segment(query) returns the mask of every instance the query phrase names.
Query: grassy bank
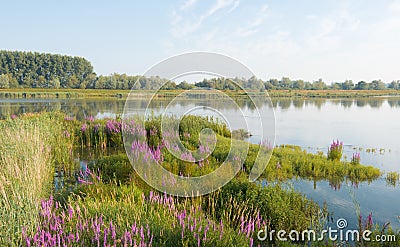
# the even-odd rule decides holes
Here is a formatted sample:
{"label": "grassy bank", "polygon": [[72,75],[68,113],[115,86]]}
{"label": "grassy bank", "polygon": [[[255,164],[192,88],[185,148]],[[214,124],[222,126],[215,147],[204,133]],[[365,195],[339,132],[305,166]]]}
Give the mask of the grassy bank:
{"label": "grassy bank", "polygon": [[52,190],[52,184],[55,166],[70,163],[69,158],[68,147],[72,143],[64,142],[58,142],[62,137],[63,128],[59,116],[51,114],[46,114],[42,115],[28,115],[21,119],[9,119],[5,121],[0,121],[0,128],[3,132],[0,136],[0,245],[20,245],[20,236],[24,225],[27,232],[32,232],[34,227],[38,224],[40,198],[48,197]]}
{"label": "grassy bank", "polygon": [[[117,90],[95,89],[27,89],[0,89],[0,98],[18,99],[21,98],[99,98],[126,98],[130,91],[128,90]],[[378,96],[400,96],[400,90],[269,90],[268,93],[270,97],[275,98],[360,98]],[[174,97],[185,91],[183,90],[160,90],[158,94],[157,98],[169,98]],[[151,97],[150,91],[143,90],[137,96],[138,98]],[[234,97],[241,97],[243,93],[239,93],[235,91],[224,91],[225,93]],[[248,93],[256,95],[264,95],[258,91],[246,90]],[[205,93],[210,93],[206,89]]]}

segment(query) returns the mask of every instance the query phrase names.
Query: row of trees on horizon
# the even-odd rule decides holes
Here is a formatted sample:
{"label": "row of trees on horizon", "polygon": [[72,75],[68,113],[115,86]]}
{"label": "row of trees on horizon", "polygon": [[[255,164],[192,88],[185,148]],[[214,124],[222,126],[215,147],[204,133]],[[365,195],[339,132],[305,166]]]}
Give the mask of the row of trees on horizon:
{"label": "row of trees on horizon", "polygon": [[124,90],[135,89],[154,89],[164,84],[163,89],[167,90],[186,89],[190,89],[196,87],[204,87],[222,90],[235,90],[239,88],[231,81],[233,80],[243,88],[255,90],[324,90],[369,90],[400,89],[400,80],[393,81],[387,84],[380,80],[375,80],[371,82],[360,81],[356,83],[350,80],[342,82],[334,82],[328,85],[321,79],[312,82],[301,80],[293,80],[287,77],[280,79],[272,79],[265,81],[253,77],[248,79],[240,78],[234,78],[231,80],[223,78],[219,78],[203,79],[202,81],[192,84],[185,81],[178,83],[161,78],[157,76],[147,78],[142,76],[133,76],[115,73],[108,76],[96,75],[90,62],[84,58],[55,54],[32,52],[10,51],[0,51],[0,88],[21,88],[88,89],[120,89]]}

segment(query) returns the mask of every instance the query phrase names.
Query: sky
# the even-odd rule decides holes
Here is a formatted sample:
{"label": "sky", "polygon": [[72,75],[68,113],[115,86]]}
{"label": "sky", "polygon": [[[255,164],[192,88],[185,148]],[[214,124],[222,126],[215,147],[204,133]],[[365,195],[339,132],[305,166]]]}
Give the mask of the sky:
{"label": "sky", "polygon": [[32,1],[0,1],[0,49],[5,50],[34,51],[80,56],[90,60],[97,74],[108,75],[115,72],[133,75],[144,74],[150,67],[167,58],[179,54],[196,51],[206,51],[215,52],[235,58],[251,69],[258,78],[265,79],[287,77],[312,81],[322,78],[327,83],[351,79],[355,82],[382,79],[385,83],[400,79],[400,0],[304,0],[300,1],[290,0],[269,1],[257,0],[250,1],[236,0],[122,1],[85,0],[53,1],[36,0]]}

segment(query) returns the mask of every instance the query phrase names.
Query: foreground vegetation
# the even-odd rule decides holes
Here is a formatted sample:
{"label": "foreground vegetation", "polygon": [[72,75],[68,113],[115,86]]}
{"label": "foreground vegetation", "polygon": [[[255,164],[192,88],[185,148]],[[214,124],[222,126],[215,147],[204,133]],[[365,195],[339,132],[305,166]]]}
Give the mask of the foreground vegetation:
{"label": "foreground vegetation", "polygon": [[63,166],[71,163],[69,151],[72,147],[72,143],[67,140],[59,142],[63,137],[63,123],[52,115],[43,114],[45,115],[29,115],[25,116],[24,120],[19,119],[0,121],[0,128],[3,132],[0,136],[0,244],[3,245],[20,238],[22,230],[22,226],[25,226],[29,232],[32,232],[38,221],[38,212],[39,200],[48,196],[52,190],[52,183],[55,166]]}
{"label": "foreground vegetation", "polygon": [[[357,162],[339,160],[331,147],[330,155],[308,153],[295,146],[283,146],[275,148],[264,177],[271,181],[267,186],[248,182],[248,173],[260,145],[252,145],[242,170],[229,184],[211,194],[195,198],[177,198],[154,191],[146,185],[133,170],[124,152],[95,159],[92,163],[77,170],[73,160],[74,156],[72,147],[103,149],[122,148],[121,134],[123,125],[119,119],[98,120],[88,116],[83,122],[56,112],[35,115],[16,116],[0,122],[1,128],[6,131],[0,138],[1,167],[0,172],[0,245],[52,246],[172,246],[220,246],[295,245],[332,246],[336,243],[328,241],[310,243],[301,241],[286,243],[277,241],[261,242],[257,239],[257,232],[266,226],[272,230],[296,230],[313,229],[317,231],[323,228],[329,215],[325,206],[317,204],[303,195],[282,185],[279,181],[295,176],[313,179],[329,179],[347,178],[353,181],[361,181],[373,179],[380,175],[379,170],[361,165]],[[173,161],[162,148],[158,148],[161,142],[159,134],[160,118],[155,118],[145,124],[145,133],[153,152],[159,150],[163,158],[163,165],[172,172],[189,176],[196,176],[215,170],[218,162],[225,157],[228,147],[226,143],[231,134],[225,126],[205,118],[190,116],[182,121],[179,134],[187,148],[199,148],[198,135],[201,129],[211,128],[219,135],[216,149],[208,159],[208,163],[192,165]],[[67,176],[76,177],[76,183],[55,192],[51,187],[54,172],[62,172]],[[360,229],[372,229],[377,235],[380,231],[393,232],[390,228],[375,226],[360,218]],[[265,148],[271,150],[270,146],[263,144]]]}

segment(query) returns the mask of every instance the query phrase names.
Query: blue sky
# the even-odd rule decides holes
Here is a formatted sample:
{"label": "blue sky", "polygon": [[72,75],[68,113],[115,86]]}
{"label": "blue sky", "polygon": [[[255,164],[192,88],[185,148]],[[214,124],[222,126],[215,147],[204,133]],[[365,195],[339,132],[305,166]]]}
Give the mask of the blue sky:
{"label": "blue sky", "polygon": [[237,59],[249,67],[259,78],[266,79],[287,76],[294,79],[315,80],[322,78],[327,82],[351,79],[355,81],[381,79],[387,82],[400,79],[400,1],[350,0],[313,0],[291,1],[287,0],[275,1],[214,0],[210,1],[191,0],[171,1],[76,1],[19,1],[0,1],[0,20],[1,26],[0,49],[48,52],[82,56],[90,60],[98,74],[109,74],[113,72],[132,74],[142,74],[149,68],[160,61],[177,54],[194,51],[209,51],[221,53]]}

